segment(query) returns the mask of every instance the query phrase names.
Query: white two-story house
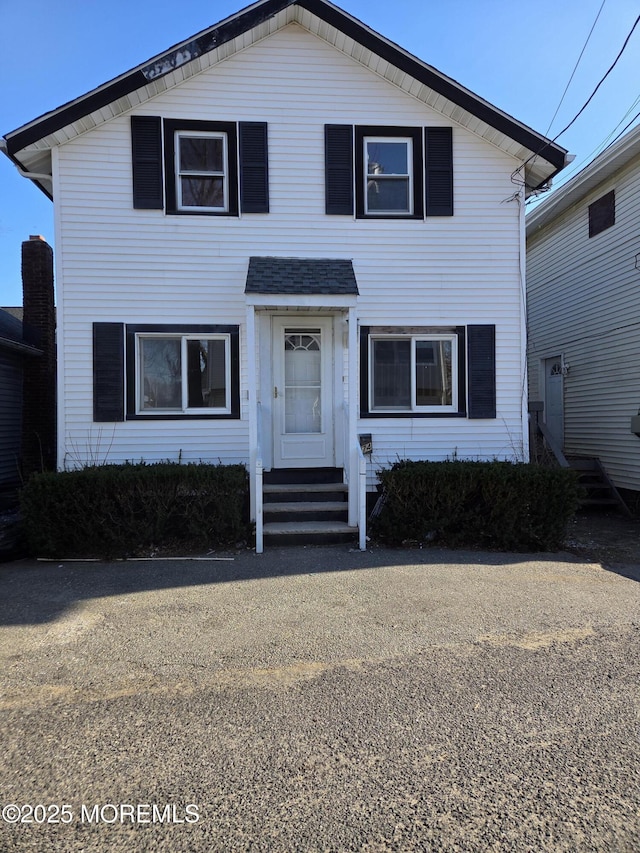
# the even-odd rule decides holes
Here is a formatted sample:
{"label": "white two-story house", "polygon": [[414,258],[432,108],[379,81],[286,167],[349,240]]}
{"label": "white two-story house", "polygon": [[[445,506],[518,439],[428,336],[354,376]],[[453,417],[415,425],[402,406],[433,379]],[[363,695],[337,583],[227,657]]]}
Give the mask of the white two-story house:
{"label": "white two-story house", "polygon": [[349,494],[348,526],[363,533],[363,442],[365,446],[367,490],[375,489],[376,469],[400,459],[528,459],[524,303],[524,198],[529,190],[544,185],[565,165],[565,151],[325,0],[262,0],[100,87],[4,136],[6,153],[54,201],[59,357],[58,467],[141,459],[246,463],[252,479],[252,512],[261,525],[261,470],[310,484],[333,469]]}

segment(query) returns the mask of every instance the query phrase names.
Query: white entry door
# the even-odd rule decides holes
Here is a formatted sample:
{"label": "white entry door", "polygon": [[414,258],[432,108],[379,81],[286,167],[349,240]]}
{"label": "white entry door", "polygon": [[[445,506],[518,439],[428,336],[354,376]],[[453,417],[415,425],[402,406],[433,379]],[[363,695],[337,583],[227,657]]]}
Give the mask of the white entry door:
{"label": "white entry door", "polygon": [[293,317],[274,317],[272,331],[273,375],[274,467],[332,467],[335,463],[334,449],[333,328],[332,319],[327,317],[297,319]]}
{"label": "white entry door", "polygon": [[564,381],[561,356],[545,359],[545,401],[544,420],[549,430],[562,449],[564,445],[564,395],[563,391]]}

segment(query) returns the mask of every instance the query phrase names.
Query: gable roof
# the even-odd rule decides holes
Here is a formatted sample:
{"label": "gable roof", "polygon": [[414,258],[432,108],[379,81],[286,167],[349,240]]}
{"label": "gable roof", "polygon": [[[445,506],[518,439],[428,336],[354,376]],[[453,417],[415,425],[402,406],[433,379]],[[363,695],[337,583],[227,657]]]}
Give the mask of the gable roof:
{"label": "gable roof", "polygon": [[495,107],[458,83],[409,53],[326,0],[261,0],[82,96],[57,108],[5,135],[5,152],[20,168],[38,174],[33,179],[49,196],[51,185],[46,176],[51,174],[50,149],[136,106],[289,24],[295,22],[434,109],[504,150],[525,165],[525,182],[532,189],[545,185],[565,164],[566,150]]}
{"label": "gable roof", "polygon": [[535,208],[526,218],[526,230],[528,238],[558,217],[598,186],[640,155],[640,125],[639,124],[602,152],[583,169],[555,191]]}

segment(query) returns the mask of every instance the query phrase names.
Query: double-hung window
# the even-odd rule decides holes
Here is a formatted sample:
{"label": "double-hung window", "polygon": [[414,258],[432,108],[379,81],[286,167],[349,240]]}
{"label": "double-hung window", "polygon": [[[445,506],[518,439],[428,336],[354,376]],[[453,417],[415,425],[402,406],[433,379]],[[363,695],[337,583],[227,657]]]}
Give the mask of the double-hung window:
{"label": "double-hung window", "polygon": [[429,333],[406,335],[371,335],[369,339],[369,412],[386,412],[446,413],[458,411],[458,334],[439,334]]}
{"label": "double-hung window", "polygon": [[422,219],[424,210],[424,186],[423,131],[419,127],[356,126],[354,134],[355,152],[354,165],[356,178],[355,183],[355,210],[357,218]]}
{"label": "double-hung window", "polygon": [[413,190],[412,167],[413,158],[411,138],[364,137],[365,185],[364,202],[366,215],[391,215],[398,214],[411,215],[413,211]]}
{"label": "double-hung window", "polygon": [[[166,212],[173,214],[219,216],[237,216],[239,211],[238,198],[238,127],[232,122],[164,119],[162,123],[164,131],[164,169],[166,204]],[[266,148],[262,151],[266,155]]]}
{"label": "double-hung window", "polygon": [[213,212],[227,212],[229,208],[228,177],[228,145],[226,133],[221,133],[190,131],[175,131],[175,168],[177,209],[182,210],[193,210]]}
{"label": "double-hung window", "polygon": [[137,333],[136,338],[136,414],[229,414],[231,409],[230,335],[226,334],[193,334]]}

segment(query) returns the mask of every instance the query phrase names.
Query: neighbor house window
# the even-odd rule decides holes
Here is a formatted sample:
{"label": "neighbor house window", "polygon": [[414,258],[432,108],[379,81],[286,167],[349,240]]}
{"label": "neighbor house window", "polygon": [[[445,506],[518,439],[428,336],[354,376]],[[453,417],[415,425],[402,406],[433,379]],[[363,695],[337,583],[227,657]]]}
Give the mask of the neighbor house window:
{"label": "neighbor house window", "polygon": [[369,215],[382,214],[413,214],[412,169],[412,140],[408,138],[364,137],[365,185],[364,199],[365,205],[365,213]]}
{"label": "neighbor house window", "polygon": [[612,190],[593,203],[588,207],[589,225],[589,237],[595,236],[615,224],[615,192]]}
{"label": "neighbor house window", "polygon": [[204,133],[175,131],[175,169],[177,209],[182,210],[194,210],[216,212],[227,212],[229,208],[228,193],[228,148],[227,135],[223,133]]}
{"label": "neighbor house window", "polygon": [[369,342],[370,389],[369,411],[409,412],[452,412],[458,410],[458,334],[430,334],[426,335],[389,335],[371,336]]}

